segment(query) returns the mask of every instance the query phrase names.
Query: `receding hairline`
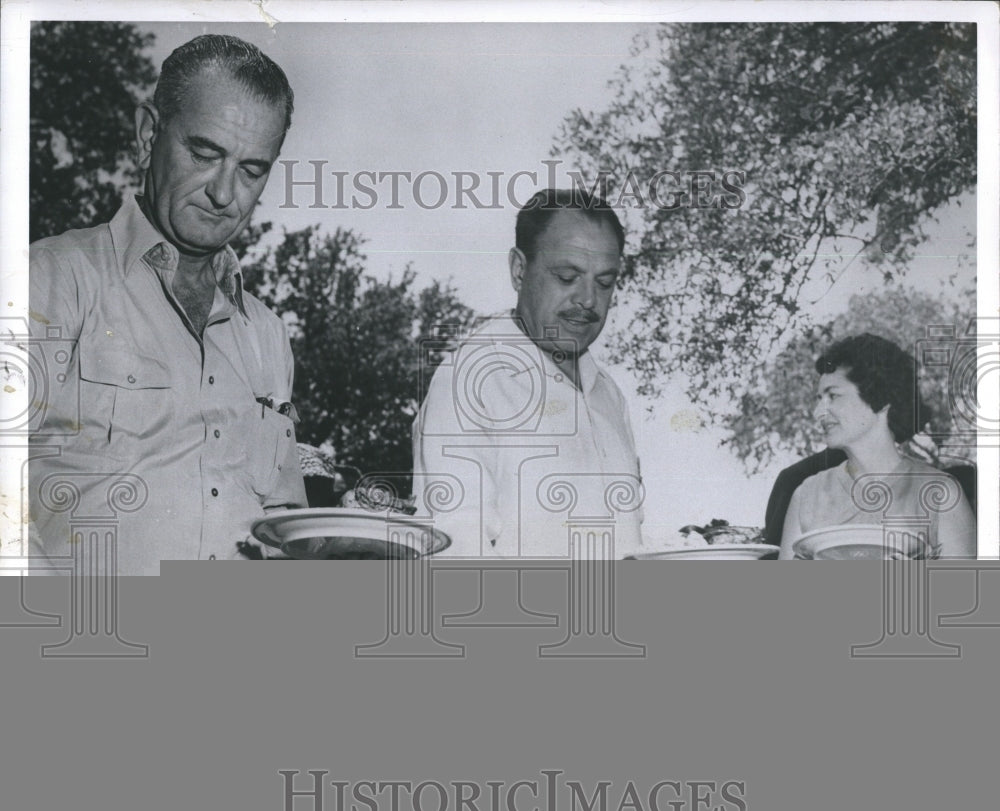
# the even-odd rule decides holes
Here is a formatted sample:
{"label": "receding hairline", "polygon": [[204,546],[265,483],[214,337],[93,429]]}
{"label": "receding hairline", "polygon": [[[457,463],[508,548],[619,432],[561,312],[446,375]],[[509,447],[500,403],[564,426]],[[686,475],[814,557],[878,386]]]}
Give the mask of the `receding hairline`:
{"label": "receding hairline", "polygon": [[[286,115],[286,103],[281,97],[271,97],[257,88],[250,82],[237,75],[235,71],[225,64],[221,63],[207,63],[199,66],[197,72],[191,75],[184,83],[180,91],[178,100],[181,107],[188,102],[195,88],[205,84],[204,80],[218,81],[222,79],[227,79],[239,87],[242,92],[247,98],[272,108],[278,112],[282,118],[283,128]],[[163,119],[170,117],[175,111],[157,104],[155,95],[147,101],[155,107]]]}
{"label": "receding hairline", "polygon": [[620,259],[623,253],[623,249],[614,226],[607,218],[595,213],[592,209],[587,209],[579,207],[561,207],[551,213],[540,230],[532,234],[531,244],[524,249],[525,254],[530,258],[537,254],[541,249],[541,242],[546,235],[550,234],[560,221],[565,222],[571,219],[579,220],[598,231],[607,233],[614,245],[613,254]]}
{"label": "receding hairline", "polygon": [[597,223],[607,223],[615,237],[618,257],[623,256],[625,243],[624,229],[616,213],[603,199],[592,195],[585,190],[574,188],[570,189],[548,188],[536,192],[518,211],[515,223],[515,245],[530,262],[537,250],[538,239],[547,233],[559,211],[578,211],[586,220]]}
{"label": "receding hairline", "polygon": [[[554,212],[540,231],[533,235],[532,253],[536,254],[542,250],[541,241],[556,228],[560,221],[560,215],[573,215],[561,217],[561,221],[565,222],[571,219],[579,220],[596,231],[601,232],[609,236],[614,245],[614,250],[607,253],[613,253],[615,257],[620,259],[622,253],[614,227],[605,219],[588,214],[584,209],[567,208]],[[604,255],[605,251],[594,251],[580,247],[567,250]],[[550,251],[554,248],[550,247]]]}

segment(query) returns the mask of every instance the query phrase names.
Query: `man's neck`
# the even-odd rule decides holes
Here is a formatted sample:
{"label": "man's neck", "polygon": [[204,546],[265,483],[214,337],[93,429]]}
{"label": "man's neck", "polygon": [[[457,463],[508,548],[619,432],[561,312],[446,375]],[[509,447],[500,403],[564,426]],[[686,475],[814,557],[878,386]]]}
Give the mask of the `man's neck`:
{"label": "man's neck", "polygon": [[214,301],[216,285],[214,276],[204,274],[188,275],[182,272],[179,265],[171,286],[174,295],[188,319],[195,334],[200,338],[203,334],[208,322]]}
{"label": "man's neck", "polygon": [[214,287],[216,280],[211,256],[202,255],[198,256],[190,256],[178,251],[178,262],[176,270],[177,274],[185,279],[187,284],[191,284]]}
{"label": "man's neck", "polygon": [[561,351],[551,352],[538,345],[535,336],[530,335],[526,330],[524,319],[514,310],[510,315],[520,331],[528,337],[552,362],[578,390],[582,390],[579,369],[579,355],[566,353]]}

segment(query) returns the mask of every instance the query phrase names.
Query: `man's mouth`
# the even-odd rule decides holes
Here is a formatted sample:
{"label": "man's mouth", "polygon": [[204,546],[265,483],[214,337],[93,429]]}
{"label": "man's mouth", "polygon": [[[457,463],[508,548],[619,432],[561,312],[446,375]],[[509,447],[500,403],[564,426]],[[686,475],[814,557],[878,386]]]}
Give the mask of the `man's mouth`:
{"label": "man's mouth", "polygon": [[596,313],[576,312],[565,313],[559,313],[559,317],[564,321],[577,326],[587,326],[591,324],[596,323],[600,320]]}
{"label": "man's mouth", "polygon": [[199,206],[195,206],[196,209],[204,215],[209,217],[213,219],[228,219],[230,216],[223,211],[219,212],[206,209]]}

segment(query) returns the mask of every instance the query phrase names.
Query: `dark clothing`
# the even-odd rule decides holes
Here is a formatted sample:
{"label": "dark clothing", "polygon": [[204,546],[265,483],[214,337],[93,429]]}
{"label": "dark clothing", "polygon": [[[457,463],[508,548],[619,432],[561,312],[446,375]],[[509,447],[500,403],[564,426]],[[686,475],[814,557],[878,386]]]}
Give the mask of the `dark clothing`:
{"label": "dark clothing", "polygon": [[781,544],[785,518],[792,495],[804,480],[824,470],[835,467],[846,460],[846,455],[842,450],[826,449],[781,470],[772,489],[766,509],[764,534],[766,542],[777,545]]}

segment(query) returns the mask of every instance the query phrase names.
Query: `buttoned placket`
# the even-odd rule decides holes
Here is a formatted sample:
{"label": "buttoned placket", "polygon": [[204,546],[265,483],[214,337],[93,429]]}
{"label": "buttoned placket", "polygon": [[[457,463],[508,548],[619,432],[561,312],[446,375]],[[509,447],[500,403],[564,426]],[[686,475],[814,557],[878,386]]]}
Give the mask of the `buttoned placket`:
{"label": "buttoned placket", "polygon": [[[217,443],[210,445],[207,440],[211,421],[209,414],[217,414],[222,410],[211,405],[218,397],[213,356],[218,350],[208,331],[213,327],[233,317],[238,312],[234,295],[225,296],[219,284],[215,287],[213,305],[206,324],[204,335],[198,335],[183,308],[172,292],[172,284],[178,261],[176,250],[165,243],[160,243],[145,256],[160,277],[167,295],[197,346],[197,354],[200,367],[199,410],[206,439],[199,455],[199,473],[201,477],[202,513],[206,520],[201,521],[202,534],[207,526],[218,526],[222,520],[209,520],[213,514],[223,510],[224,498],[220,498],[220,488],[224,486],[223,478],[211,460],[221,458],[222,450]],[[212,437],[221,441],[221,430],[217,427],[212,430]],[[200,541],[199,559],[203,554],[206,539],[203,534]],[[216,261],[226,261],[222,255],[213,260],[213,271],[217,271]],[[210,554],[207,559],[215,559],[216,555]],[[231,275],[226,277],[232,287]]]}
{"label": "buttoned placket", "polygon": [[[202,352],[202,374],[208,385],[202,387],[202,397],[207,397],[210,405],[221,401],[224,388],[222,379],[216,380],[216,375],[229,374],[222,361],[222,351],[213,337],[213,328],[218,329],[220,324],[238,316],[238,310],[233,295],[224,293],[221,282],[215,289],[215,299],[200,344]],[[220,488],[225,486],[222,475],[217,471],[215,461],[223,458],[224,445],[220,442],[210,444],[207,440],[210,426],[210,420],[203,405],[201,412],[205,427],[206,443],[203,447],[201,457],[201,467],[203,480],[207,478],[206,486],[210,486],[210,499],[206,514],[225,512],[227,500],[220,496]],[[206,526],[218,526],[224,522],[226,515],[218,515],[217,520],[206,521]],[[214,428],[212,436],[221,441],[220,428]],[[230,274],[223,279],[232,286],[234,280]],[[209,413],[218,413],[220,408],[211,408]],[[208,559],[216,559],[213,553]],[[203,549],[206,539],[202,538]],[[205,372],[210,372],[205,379]],[[226,437],[229,442],[233,437]]]}
{"label": "buttoned placket", "polygon": [[582,370],[578,369],[578,375],[581,384],[580,388],[573,384],[548,356],[543,356],[543,363],[550,365],[552,369],[543,369],[544,373],[558,385],[566,388],[570,396],[582,402],[590,430],[589,434],[592,446],[596,453],[596,458],[601,460],[601,473],[607,473],[607,451],[600,441],[600,433],[594,418],[591,395],[599,383],[599,371],[589,382],[583,379]]}

